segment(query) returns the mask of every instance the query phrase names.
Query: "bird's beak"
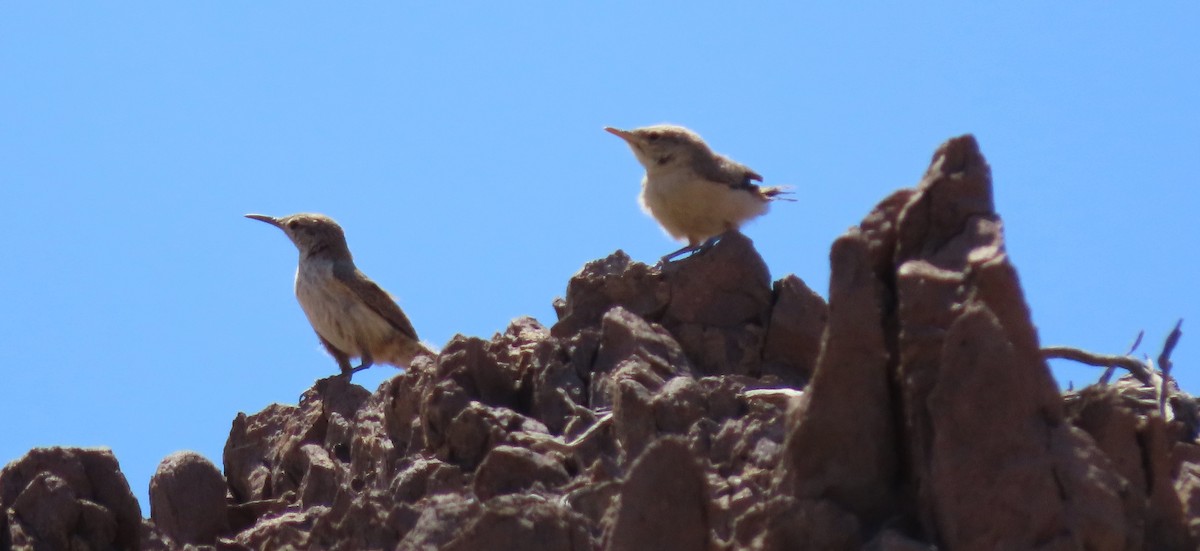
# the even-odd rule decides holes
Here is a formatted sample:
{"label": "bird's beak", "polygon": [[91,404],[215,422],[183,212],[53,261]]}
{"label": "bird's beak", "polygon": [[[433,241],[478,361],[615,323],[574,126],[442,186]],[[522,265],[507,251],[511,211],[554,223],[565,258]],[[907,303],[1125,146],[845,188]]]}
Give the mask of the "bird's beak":
{"label": "bird's beak", "polygon": [[244,217],[260,221],[267,223],[276,227],[282,229],[282,227],[278,219],[274,217],[266,215],[258,214],[248,214]]}
{"label": "bird's beak", "polygon": [[604,130],[625,140],[626,142],[633,143],[635,142],[635,135],[631,132],[612,127],[605,127]]}

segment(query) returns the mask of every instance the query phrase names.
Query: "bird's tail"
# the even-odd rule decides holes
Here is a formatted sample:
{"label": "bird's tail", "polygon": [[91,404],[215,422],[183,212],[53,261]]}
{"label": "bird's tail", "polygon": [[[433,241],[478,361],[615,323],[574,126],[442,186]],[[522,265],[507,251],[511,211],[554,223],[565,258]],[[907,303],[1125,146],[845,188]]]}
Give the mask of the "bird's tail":
{"label": "bird's tail", "polygon": [[782,196],[794,194],[792,186],[759,186],[760,192],[762,197],[768,200],[772,200],[791,201],[795,203],[796,199]]}

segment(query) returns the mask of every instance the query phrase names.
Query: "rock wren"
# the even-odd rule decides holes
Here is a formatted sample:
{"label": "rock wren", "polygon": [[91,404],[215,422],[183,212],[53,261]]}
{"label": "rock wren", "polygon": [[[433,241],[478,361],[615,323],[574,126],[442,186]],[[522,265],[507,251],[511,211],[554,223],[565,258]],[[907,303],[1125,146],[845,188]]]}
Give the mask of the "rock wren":
{"label": "rock wren", "polygon": [[[333,219],[320,214],[300,213],[279,218],[258,214],[249,214],[245,217],[270,224],[282,230],[299,250],[299,260],[295,280],[295,291],[298,301],[321,342],[338,364],[343,375],[349,378],[354,373],[370,367],[376,361],[406,368],[417,355],[433,355],[432,351],[420,342],[410,321],[388,293],[356,268],[342,229]],[[351,357],[361,358],[361,365],[351,368]]]}
{"label": "rock wren", "polygon": [[668,234],[677,239],[687,238],[688,245],[663,257],[663,263],[686,253],[703,250],[713,245],[726,232],[736,230],[745,222],[765,213],[771,201],[788,192],[786,187],[768,187],[756,185],[752,181],[762,181],[762,176],[745,166],[712,151],[699,135],[687,128],[671,125],[655,125],[627,131],[610,127],[604,129],[625,140],[646,171],[639,200],[642,207],[658,221]]}

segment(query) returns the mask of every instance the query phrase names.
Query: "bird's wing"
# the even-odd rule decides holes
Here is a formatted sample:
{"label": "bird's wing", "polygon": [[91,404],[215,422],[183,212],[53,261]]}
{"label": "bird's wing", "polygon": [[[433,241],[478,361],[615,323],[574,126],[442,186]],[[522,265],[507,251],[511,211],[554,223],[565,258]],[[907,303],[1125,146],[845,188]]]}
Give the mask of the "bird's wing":
{"label": "bird's wing", "polygon": [[411,323],[389,294],[376,284],[364,276],[355,266],[338,263],[333,270],[333,275],[338,282],[345,286],[356,296],[360,297],[369,308],[383,318],[398,331],[414,340],[419,340]]}
{"label": "bird's wing", "polygon": [[714,154],[710,157],[703,157],[703,161],[697,163],[695,167],[696,172],[707,180],[712,182],[726,185],[734,189],[746,190],[756,194],[761,194],[761,188],[752,182],[757,181],[762,181],[763,177],[748,167],[718,154]]}

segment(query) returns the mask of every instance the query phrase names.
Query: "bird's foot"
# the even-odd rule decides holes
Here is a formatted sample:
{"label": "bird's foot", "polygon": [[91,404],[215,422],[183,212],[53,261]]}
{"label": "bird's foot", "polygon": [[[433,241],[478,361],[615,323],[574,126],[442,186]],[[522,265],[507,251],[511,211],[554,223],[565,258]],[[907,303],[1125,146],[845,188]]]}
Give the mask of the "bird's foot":
{"label": "bird's foot", "polygon": [[702,254],[717,244],[726,234],[724,233],[709,238],[699,245],[694,245],[690,244],[662,257],[659,262],[655,267],[660,269],[664,267],[675,259],[679,257],[690,253],[689,258]]}
{"label": "bird's foot", "polygon": [[656,266],[660,268],[671,262],[676,258],[700,250],[703,245],[689,245],[663,256]]}
{"label": "bird's foot", "polygon": [[348,362],[341,366],[341,375],[347,378],[348,380],[352,378],[353,374],[367,369],[373,366],[373,361],[369,359],[364,359],[362,363],[359,366],[351,368]]}

